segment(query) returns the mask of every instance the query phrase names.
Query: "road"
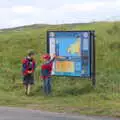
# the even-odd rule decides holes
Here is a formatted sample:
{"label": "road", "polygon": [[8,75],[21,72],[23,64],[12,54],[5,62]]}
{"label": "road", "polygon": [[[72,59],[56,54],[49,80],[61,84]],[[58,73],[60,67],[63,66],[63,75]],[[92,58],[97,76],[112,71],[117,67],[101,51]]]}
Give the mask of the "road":
{"label": "road", "polygon": [[94,117],[82,116],[84,115],[80,116],[76,116],[64,114],[59,113],[43,112],[42,112],[38,110],[30,110],[19,108],[4,107],[0,107],[0,120],[120,120],[120,119],[115,118],[101,117]]}

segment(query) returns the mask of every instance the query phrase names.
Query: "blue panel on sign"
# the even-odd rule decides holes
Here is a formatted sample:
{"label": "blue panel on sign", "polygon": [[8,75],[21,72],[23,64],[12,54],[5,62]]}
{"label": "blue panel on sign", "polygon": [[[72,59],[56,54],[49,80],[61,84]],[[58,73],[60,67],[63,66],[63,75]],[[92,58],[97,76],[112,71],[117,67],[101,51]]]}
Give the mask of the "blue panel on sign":
{"label": "blue panel on sign", "polygon": [[[50,40],[49,38],[52,37],[54,37],[55,41],[56,41],[54,47],[55,45],[55,51],[57,56],[65,57],[64,58],[63,60],[62,58],[58,60],[56,58],[55,66],[56,66],[53,72],[55,74],[53,75],[68,76],[73,76],[86,77],[90,77],[90,32],[88,31],[72,31],[64,32],[66,31],[59,32],[61,31],[55,31],[57,32],[51,31],[53,32],[49,32],[49,33],[48,40]],[[50,47],[48,48],[52,48],[52,44],[49,44]]]}

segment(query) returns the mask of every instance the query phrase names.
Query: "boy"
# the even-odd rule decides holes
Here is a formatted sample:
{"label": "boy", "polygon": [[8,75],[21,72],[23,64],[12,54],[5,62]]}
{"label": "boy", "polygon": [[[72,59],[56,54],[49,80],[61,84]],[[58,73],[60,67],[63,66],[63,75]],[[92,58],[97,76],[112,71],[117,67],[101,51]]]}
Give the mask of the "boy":
{"label": "boy", "polygon": [[24,59],[23,59],[22,63],[22,67],[23,79],[23,83],[25,86],[25,94],[28,95],[30,94],[31,85],[35,84],[34,83],[34,73],[36,64],[34,59],[35,53],[32,51],[31,50],[28,54],[28,56]]}
{"label": "boy", "polygon": [[47,54],[43,56],[43,59],[45,63],[41,66],[41,78],[43,79],[44,85],[44,91],[46,95],[50,94],[51,92],[51,75],[53,63],[55,59],[56,58],[58,58],[54,55],[52,59],[51,58],[49,54]]}

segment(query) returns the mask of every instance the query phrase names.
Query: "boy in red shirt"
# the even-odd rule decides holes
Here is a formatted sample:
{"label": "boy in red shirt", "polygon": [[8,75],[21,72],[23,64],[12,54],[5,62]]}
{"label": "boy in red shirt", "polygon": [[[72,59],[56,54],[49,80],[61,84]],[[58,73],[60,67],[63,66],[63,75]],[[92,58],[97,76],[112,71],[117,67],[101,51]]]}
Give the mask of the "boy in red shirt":
{"label": "boy in red shirt", "polygon": [[30,91],[31,85],[35,84],[34,83],[34,74],[36,66],[36,63],[34,59],[35,54],[34,51],[30,51],[28,54],[28,56],[23,59],[22,62],[22,67],[23,79],[23,83],[25,87],[25,94],[28,95],[30,94]]}
{"label": "boy in red shirt", "polygon": [[44,85],[44,91],[46,95],[47,93],[47,95],[51,93],[51,75],[53,63],[54,61],[57,57],[54,55],[52,59],[51,58],[49,54],[47,54],[43,56],[43,60],[46,62],[43,64],[42,63],[41,70],[41,78],[43,79]]}

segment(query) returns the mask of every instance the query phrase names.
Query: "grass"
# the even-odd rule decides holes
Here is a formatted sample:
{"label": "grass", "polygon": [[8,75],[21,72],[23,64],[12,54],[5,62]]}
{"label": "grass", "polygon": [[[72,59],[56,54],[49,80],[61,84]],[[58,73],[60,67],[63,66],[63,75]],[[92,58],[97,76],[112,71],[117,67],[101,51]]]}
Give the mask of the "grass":
{"label": "grass", "polygon": [[[3,30],[0,34],[0,105],[12,106],[30,108],[34,109],[38,109],[52,111],[72,113],[76,114],[99,115],[103,115],[120,117],[120,69],[119,70],[120,62],[120,40],[119,42],[120,34],[120,22],[100,22],[98,23],[70,25],[64,25],[60,26],[54,25],[55,26],[46,25],[41,27],[38,25],[25,27],[19,28],[7,30]],[[84,79],[64,77],[53,77],[53,92],[51,96],[44,96],[42,89],[42,82],[39,77],[39,67],[42,62],[40,58],[41,55],[46,52],[46,31],[49,30],[92,30],[96,30],[96,56],[97,66],[96,64],[97,70],[97,87],[94,89],[91,84],[91,80]],[[34,86],[32,91],[32,95],[28,97],[24,95],[24,90],[22,85],[21,68],[21,61],[27,53],[28,49],[34,49],[37,53],[36,57],[37,63],[37,69],[35,74],[36,82],[35,86]]]}

